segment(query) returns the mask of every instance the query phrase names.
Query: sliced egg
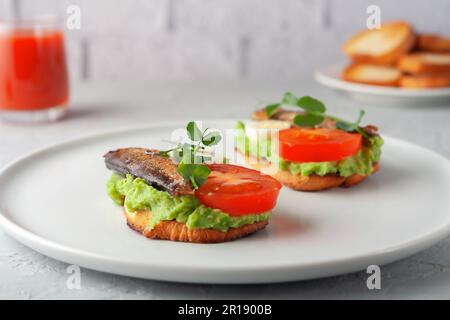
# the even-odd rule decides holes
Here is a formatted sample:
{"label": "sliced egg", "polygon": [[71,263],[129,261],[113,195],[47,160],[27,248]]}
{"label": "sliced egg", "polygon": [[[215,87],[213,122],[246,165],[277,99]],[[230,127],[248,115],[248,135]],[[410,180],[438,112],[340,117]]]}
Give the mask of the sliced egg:
{"label": "sliced egg", "polygon": [[245,128],[246,134],[250,139],[257,139],[258,137],[265,136],[273,130],[281,130],[290,128],[291,124],[287,121],[275,120],[264,120],[262,121],[250,121],[245,124]]}

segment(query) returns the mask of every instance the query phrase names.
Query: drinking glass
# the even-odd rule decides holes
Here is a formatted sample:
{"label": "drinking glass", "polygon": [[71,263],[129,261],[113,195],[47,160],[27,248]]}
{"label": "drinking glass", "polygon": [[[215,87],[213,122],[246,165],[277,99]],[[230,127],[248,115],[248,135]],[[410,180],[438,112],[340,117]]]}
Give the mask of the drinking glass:
{"label": "drinking glass", "polygon": [[69,88],[63,32],[55,18],[40,19],[0,21],[0,119],[24,122],[36,122],[57,120],[66,114],[68,106],[69,94]]}

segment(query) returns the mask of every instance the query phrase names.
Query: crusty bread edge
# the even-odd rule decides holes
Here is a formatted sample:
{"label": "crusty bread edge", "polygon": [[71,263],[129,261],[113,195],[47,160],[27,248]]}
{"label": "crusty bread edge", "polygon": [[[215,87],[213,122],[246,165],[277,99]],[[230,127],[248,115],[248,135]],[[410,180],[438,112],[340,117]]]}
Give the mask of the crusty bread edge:
{"label": "crusty bread edge", "polygon": [[[369,175],[362,175],[354,174],[348,177],[343,177],[337,174],[329,174],[322,176],[312,174],[307,176],[295,175],[287,170],[278,170],[277,173],[271,175],[285,186],[298,191],[319,191],[339,187],[351,187],[360,183],[366,179]],[[249,164],[253,169],[260,170],[262,169],[267,165],[263,163],[253,161]],[[380,168],[380,162],[375,162],[373,166],[372,174],[376,173]]]}
{"label": "crusty bread edge", "polygon": [[217,243],[230,241],[247,236],[265,228],[268,225],[268,221],[257,222],[236,228],[231,228],[224,232],[212,229],[189,229],[185,224],[172,220],[159,222],[153,229],[149,230],[146,228],[150,219],[152,213],[148,210],[146,210],[131,212],[124,206],[124,211],[127,223],[130,228],[140,233],[150,239],[168,240],[175,241],[199,243]]}

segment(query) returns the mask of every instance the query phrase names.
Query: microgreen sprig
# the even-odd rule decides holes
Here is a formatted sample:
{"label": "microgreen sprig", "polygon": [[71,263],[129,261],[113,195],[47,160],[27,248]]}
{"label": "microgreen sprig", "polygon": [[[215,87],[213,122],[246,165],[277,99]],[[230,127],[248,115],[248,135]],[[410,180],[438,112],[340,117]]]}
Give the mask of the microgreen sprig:
{"label": "microgreen sprig", "polygon": [[321,101],[309,96],[298,97],[290,92],[286,92],[283,97],[281,102],[269,104],[265,109],[266,114],[270,117],[283,105],[295,106],[303,109],[303,113],[296,115],[294,119],[295,124],[302,127],[313,127],[322,123],[327,118],[334,120],[338,129],[349,132],[357,131],[362,134],[364,134],[360,126],[361,120],[365,114],[365,110],[360,110],[358,118],[355,122],[350,122],[334,116],[326,114],[326,107]]}
{"label": "microgreen sprig", "polygon": [[170,149],[164,151],[160,151],[159,155],[167,157],[172,156],[175,160],[179,162],[177,170],[185,179],[190,181],[193,187],[197,190],[206,181],[210,173],[210,169],[205,165],[205,161],[209,161],[213,158],[207,153],[207,148],[218,144],[222,138],[220,132],[216,131],[208,132],[208,127],[203,131],[200,130],[195,122],[192,121],[187,124],[186,129],[187,135],[190,141],[185,143],[180,143]]}

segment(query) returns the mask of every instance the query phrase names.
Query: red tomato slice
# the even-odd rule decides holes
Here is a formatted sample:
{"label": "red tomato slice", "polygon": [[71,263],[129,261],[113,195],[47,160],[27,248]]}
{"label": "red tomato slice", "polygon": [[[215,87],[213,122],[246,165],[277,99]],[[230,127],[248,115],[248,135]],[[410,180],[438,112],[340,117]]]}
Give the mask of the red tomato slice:
{"label": "red tomato slice", "polygon": [[361,149],[362,143],[362,136],[358,133],[350,133],[337,129],[329,129],[317,128],[313,129],[297,128],[291,128],[279,131],[279,154],[283,159],[294,162],[315,162],[338,161],[353,155]]}
{"label": "red tomato slice", "polygon": [[232,216],[263,213],[269,211],[275,207],[278,195],[282,185],[275,179],[258,171],[234,165],[224,164],[212,164],[207,166],[212,170],[206,182],[200,188],[196,190],[195,194],[202,204],[208,207],[218,209]]}

